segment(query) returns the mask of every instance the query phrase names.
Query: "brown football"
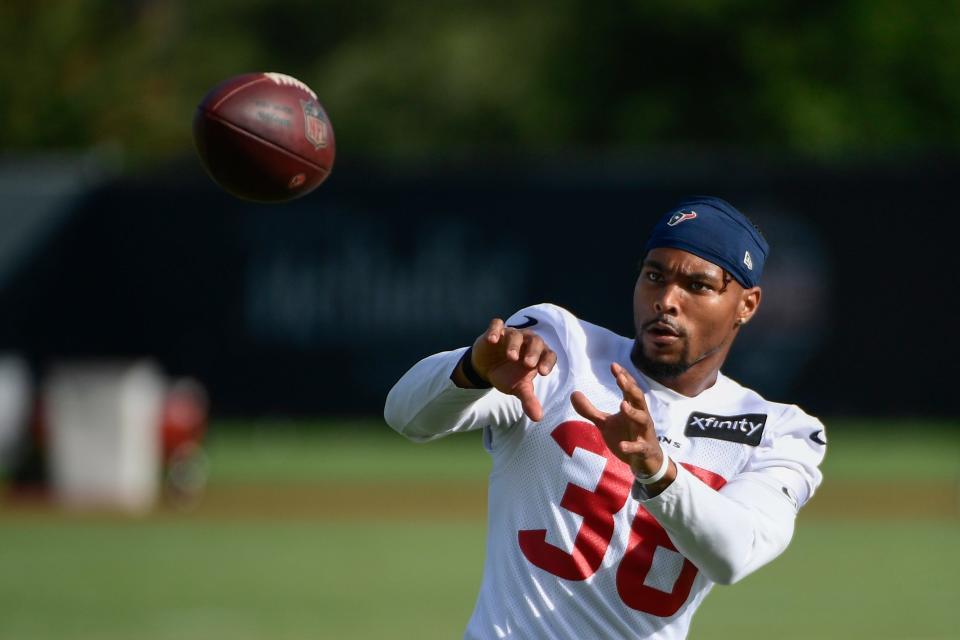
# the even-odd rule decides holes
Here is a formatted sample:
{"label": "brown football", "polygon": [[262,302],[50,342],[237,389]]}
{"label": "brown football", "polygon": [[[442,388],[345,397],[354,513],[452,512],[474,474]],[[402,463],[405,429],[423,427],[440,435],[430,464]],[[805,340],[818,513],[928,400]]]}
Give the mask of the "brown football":
{"label": "brown football", "polygon": [[335,158],[335,143],[331,124],[315,93],[305,84],[287,75],[276,73],[251,73],[230,78],[213,88],[198,105],[193,122],[194,141],[203,165],[213,180],[229,192],[239,197],[260,202],[282,202],[303,196],[321,184],[330,173]]}

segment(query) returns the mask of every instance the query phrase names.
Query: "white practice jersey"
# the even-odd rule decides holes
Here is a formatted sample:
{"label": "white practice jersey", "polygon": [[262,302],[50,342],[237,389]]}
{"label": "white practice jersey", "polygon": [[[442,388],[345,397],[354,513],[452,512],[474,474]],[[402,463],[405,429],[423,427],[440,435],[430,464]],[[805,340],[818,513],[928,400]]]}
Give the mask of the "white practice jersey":
{"label": "white practice jersey", "polygon": [[[685,397],[640,374],[628,357],[634,341],[582,321],[558,306],[543,304],[522,309],[506,323],[531,328],[558,354],[557,364],[549,376],[538,376],[534,385],[545,412],[542,421],[532,422],[522,412],[518,399],[495,390],[460,389],[449,378],[465,349],[432,355],[411,368],[390,392],[384,413],[389,425],[412,440],[423,441],[460,431],[483,429],[484,442],[494,461],[489,481],[487,549],[480,595],[464,636],[469,639],[632,638],[681,639],[687,635],[692,615],[715,582],[731,584],[779,555],[789,544],[797,511],[812,495],[822,479],[818,466],[825,452],[824,425],[797,407],[770,402],[721,374],[715,384],[695,397]],[[582,391],[602,412],[617,413],[622,395],[609,369],[612,361],[623,365],[641,385],[663,449],[678,465],[678,477],[663,493],[650,499],[634,488],[630,467],[608,452],[598,428],[577,414],[568,399],[574,390]]]}

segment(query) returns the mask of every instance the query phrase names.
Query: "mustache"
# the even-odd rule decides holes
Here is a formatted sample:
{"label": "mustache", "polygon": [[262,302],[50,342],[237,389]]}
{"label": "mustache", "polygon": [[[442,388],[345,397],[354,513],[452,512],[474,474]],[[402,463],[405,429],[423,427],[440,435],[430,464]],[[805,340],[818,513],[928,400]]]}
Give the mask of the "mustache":
{"label": "mustache", "polygon": [[646,330],[657,325],[666,326],[668,327],[682,337],[686,337],[686,330],[671,317],[666,315],[660,315],[642,324],[642,330]]}

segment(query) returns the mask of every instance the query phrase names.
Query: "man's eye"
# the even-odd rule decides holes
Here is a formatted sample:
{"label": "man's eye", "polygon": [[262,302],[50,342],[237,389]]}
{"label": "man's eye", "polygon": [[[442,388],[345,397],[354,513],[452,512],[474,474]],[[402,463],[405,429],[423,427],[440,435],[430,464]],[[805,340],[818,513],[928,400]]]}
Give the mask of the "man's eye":
{"label": "man's eye", "polygon": [[662,279],[662,275],[660,273],[652,271],[648,271],[646,274],[646,279],[652,282],[658,282]]}
{"label": "man's eye", "polygon": [[690,286],[692,290],[700,292],[701,291],[710,291],[714,288],[706,283],[697,281],[693,281]]}

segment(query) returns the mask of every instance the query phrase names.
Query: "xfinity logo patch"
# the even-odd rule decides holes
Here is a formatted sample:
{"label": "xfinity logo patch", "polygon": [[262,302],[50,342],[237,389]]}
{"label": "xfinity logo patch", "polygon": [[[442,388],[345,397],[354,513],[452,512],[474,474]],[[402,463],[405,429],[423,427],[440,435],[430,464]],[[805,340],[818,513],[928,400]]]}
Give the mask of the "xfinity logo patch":
{"label": "xfinity logo patch", "polygon": [[745,414],[733,416],[722,416],[696,412],[692,412],[689,417],[683,434],[689,437],[705,437],[745,444],[751,446],[759,446],[768,414]]}

